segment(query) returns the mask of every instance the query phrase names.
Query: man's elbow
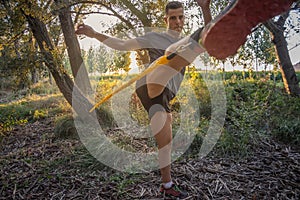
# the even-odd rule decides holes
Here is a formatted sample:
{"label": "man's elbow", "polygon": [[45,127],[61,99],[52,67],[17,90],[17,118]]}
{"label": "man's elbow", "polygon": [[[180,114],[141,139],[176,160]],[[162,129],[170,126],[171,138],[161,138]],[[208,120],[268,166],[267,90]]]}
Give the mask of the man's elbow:
{"label": "man's elbow", "polygon": [[121,45],[120,43],[118,47],[120,48],[117,50],[122,51],[131,51],[132,50],[129,46],[124,43],[121,43]]}

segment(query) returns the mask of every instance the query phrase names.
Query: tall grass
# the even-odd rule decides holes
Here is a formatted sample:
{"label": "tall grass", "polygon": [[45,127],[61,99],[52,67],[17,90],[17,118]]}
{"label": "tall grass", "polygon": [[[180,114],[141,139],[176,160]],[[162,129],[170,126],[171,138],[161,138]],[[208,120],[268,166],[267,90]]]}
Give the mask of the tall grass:
{"label": "tall grass", "polygon": [[[283,86],[280,80],[272,80],[269,75],[268,78],[263,78],[263,74],[256,77],[247,77],[242,74],[226,73],[224,83],[226,92],[227,104],[227,110],[225,124],[222,130],[222,134],[218,141],[215,151],[222,154],[245,155],[250,152],[252,148],[266,138],[276,139],[289,144],[299,145],[300,141],[300,98],[288,96],[285,92]],[[20,99],[6,103],[0,104],[0,132],[10,131],[16,125],[21,125],[45,118],[65,115],[69,115],[71,110],[61,94],[57,93],[56,89],[46,89],[41,83],[31,90],[30,94]],[[201,114],[199,125],[196,130],[196,136],[192,144],[189,152],[194,155],[201,147],[203,138],[207,131],[210,122],[211,110],[210,94],[203,78],[198,72],[192,72],[186,76],[189,78],[183,82],[183,85],[191,87],[199,103],[199,110]],[[140,125],[145,125],[149,123],[147,116],[137,97],[133,94],[130,98],[129,112],[129,116]],[[112,90],[115,85],[120,84],[121,78],[110,77],[96,82],[97,99],[100,99]],[[178,128],[180,121],[178,114],[181,108],[182,99],[180,96],[171,102],[172,110],[174,117],[174,129]],[[111,106],[109,101],[104,106]],[[135,91],[132,89],[131,94]]]}
{"label": "tall grass", "polygon": [[4,133],[11,130],[16,125],[23,125],[27,123],[46,118],[51,117],[65,113],[70,112],[70,106],[66,102],[62,95],[58,92],[56,86],[51,86],[51,87],[47,84],[43,86],[42,84],[38,84],[30,90],[27,91],[27,94],[20,96],[20,93],[9,94],[10,101],[0,104],[0,133]]}

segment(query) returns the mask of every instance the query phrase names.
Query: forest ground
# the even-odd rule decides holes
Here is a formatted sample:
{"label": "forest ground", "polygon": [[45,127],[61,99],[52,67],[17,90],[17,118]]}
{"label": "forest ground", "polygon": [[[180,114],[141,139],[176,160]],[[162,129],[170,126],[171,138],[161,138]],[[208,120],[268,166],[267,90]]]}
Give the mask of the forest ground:
{"label": "forest ground", "polygon": [[[48,118],[23,126],[18,126],[6,134],[0,144],[0,161],[1,168],[0,183],[0,199],[155,199],[159,197],[158,191],[160,180],[158,171],[141,174],[128,174],[115,171],[105,166],[89,155],[78,140],[64,139],[57,139],[54,134],[53,120]],[[215,156],[213,150],[206,158],[184,158],[173,163],[174,181],[178,183],[191,194],[188,199],[300,199],[300,154],[299,149],[282,144],[275,141],[263,141],[255,150],[245,157],[225,157]]]}
{"label": "forest ground", "polygon": [[[65,110],[57,107],[66,105],[61,102],[62,97],[53,96],[47,97],[39,96],[37,101],[32,101],[35,107],[40,109],[40,118],[22,125],[14,125],[12,129],[0,135],[0,200],[23,199],[82,199],[86,200],[103,199],[161,199],[159,194],[160,176],[158,170],[140,174],[119,172],[104,165],[93,157],[89,153],[78,139],[65,139],[57,137],[54,130],[57,117],[57,110]],[[293,199],[300,199],[300,146],[293,146],[282,143],[271,137],[262,137],[260,142],[253,144],[246,154],[232,155],[220,154],[217,145],[204,159],[194,156],[184,155],[172,164],[173,180],[189,193],[188,199]],[[44,118],[42,110],[47,105],[53,106],[47,110],[56,109],[53,113]],[[11,97],[3,95],[0,103],[10,102]],[[31,106],[21,101],[17,104]],[[17,109],[16,105],[13,109]]]}

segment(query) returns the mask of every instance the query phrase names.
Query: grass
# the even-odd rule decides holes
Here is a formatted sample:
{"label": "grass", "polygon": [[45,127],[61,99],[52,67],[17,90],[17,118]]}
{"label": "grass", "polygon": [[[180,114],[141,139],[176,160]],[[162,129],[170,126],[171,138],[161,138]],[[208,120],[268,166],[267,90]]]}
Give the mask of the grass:
{"label": "grass", "polygon": [[[50,131],[43,133],[43,129],[36,131],[33,138],[29,130],[35,129],[30,126],[25,127],[27,131],[16,131],[6,135],[0,135],[0,146],[2,137],[13,138],[15,142],[7,143],[8,148],[14,149],[1,162],[0,167],[9,172],[7,176],[3,176],[1,189],[7,196],[13,194],[15,186],[16,194],[23,194],[22,191],[27,191],[31,194],[35,194],[37,188],[41,188],[58,198],[63,198],[63,191],[75,191],[85,196],[93,187],[97,194],[114,194],[117,199],[132,199],[131,190],[138,187],[145,182],[151,185],[159,181],[158,171],[146,175],[140,174],[119,172],[104,165],[91,155],[80,142],[73,139],[63,138],[58,138]],[[225,82],[227,99],[227,114],[225,124],[222,130],[222,134],[211,155],[224,157],[235,156],[242,157],[251,154],[252,149],[265,138],[275,138],[288,144],[299,145],[300,131],[300,118],[299,120],[300,99],[286,95],[281,85],[276,85],[271,81],[265,81],[250,79],[242,79],[230,78]],[[49,118],[57,124],[57,129],[72,129],[72,122],[71,109],[64,99],[62,95],[43,88],[42,83],[37,93],[32,92],[22,97],[18,95],[10,102],[0,104],[0,122],[2,127],[6,122],[7,130],[21,124],[35,123],[35,128],[40,126],[39,122]],[[187,157],[197,156],[210,123],[211,108],[210,103],[210,95],[199,74],[194,74],[190,81],[183,84],[192,86],[199,101],[199,108],[201,115],[199,126],[195,130],[197,134],[190,148],[182,158],[183,161]],[[111,137],[113,142],[125,150],[135,152],[141,149],[134,149],[134,142],[130,136],[124,136],[122,131],[112,130]],[[143,109],[131,102],[131,117],[142,125],[148,122]],[[181,97],[172,101],[175,124],[174,128],[178,128],[181,121],[176,112],[180,111]],[[146,143],[145,151],[151,147],[155,148],[155,143],[152,139],[151,143]],[[19,146],[18,142],[27,137],[25,146]],[[148,190],[153,188],[142,185]],[[102,81],[103,89],[107,88]],[[107,85],[112,86],[113,82]],[[34,169],[30,171],[30,166]]]}
{"label": "grass", "polygon": [[[43,91],[47,93],[38,93],[28,94],[24,96],[15,95],[15,98],[8,102],[0,104],[0,133],[4,134],[6,131],[10,131],[15,125],[23,125],[29,122],[31,123],[38,120],[50,117],[54,117],[56,116],[65,114],[70,112],[71,108],[66,102],[62,95],[58,93],[49,93],[49,89]],[[39,87],[43,87],[40,85],[39,83]],[[47,87],[47,85],[44,86]]]}
{"label": "grass", "polygon": [[[259,143],[261,139],[268,138],[275,138],[283,142],[297,145],[300,141],[300,121],[299,117],[300,103],[299,98],[289,96],[285,93],[281,82],[277,83],[272,80],[263,80],[260,75],[259,80],[251,78],[239,78],[235,75],[230,76],[226,74],[227,79],[224,83],[225,85],[227,102],[227,113],[221,137],[218,141],[217,148],[221,154],[237,154],[244,155],[250,152],[251,146]],[[45,118],[54,117],[57,124],[68,124],[67,130],[72,130],[73,123],[69,123],[70,119],[71,108],[66,102],[61,94],[57,92],[56,87],[52,88],[47,85],[38,84],[30,90],[30,94],[7,103],[0,104],[0,130],[2,134],[10,130],[16,125],[20,125],[33,122]],[[201,115],[199,126],[195,128],[197,135],[191,146],[190,153],[195,154],[200,148],[210,122],[211,109],[210,94],[200,74],[192,71],[188,80],[183,83],[183,87],[192,86],[194,92],[199,103],[199,108]],[[148,123],[147,115],[137,100],[132,95],[129,112],[132,119],[143,125]],[[117,80],[111,78],[99,81],[97,91],[102,95],[117,84]],[[174,130],[180,126],[181,120],[177,112],[181,110],[180,105],[185,102],[179,102],[185,98],[179,98],[172,101],[174,120]],[[121,145],[123,149],[132,150],[135,148],[130,146],[133,141],[129,138],[123,140],[119,134],[115,134],[111,140],[117,144]],[[59,129],[65,128],[59,125],[56,130],[60,134]],[[105,105],[109,107],[109,103]]]}
{"label": "grass", "polygon": [[299,114],[300,98],[287,95],[283,89],[283,87],[279,87],[271,81],[252,80],[234,81],[236,82],[228,81],[226,84],[228,108],[224,132],[220,140],[220,145],[224,152],[231,154],[237,154],[238,151],[242,156],[251,152],[252,147],[259,143],[262,139],[270,138],[279,140],[289,144],[295,145],[299,144],[300,134],[299,132],[300,128],[299,124],[300,118]]}

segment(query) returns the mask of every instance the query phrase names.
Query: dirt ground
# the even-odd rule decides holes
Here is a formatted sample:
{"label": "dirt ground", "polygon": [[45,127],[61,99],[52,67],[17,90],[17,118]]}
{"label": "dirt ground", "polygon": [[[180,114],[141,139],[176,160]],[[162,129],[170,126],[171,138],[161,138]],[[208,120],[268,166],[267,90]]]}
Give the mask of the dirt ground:
{"label": "dirt ground", "polygon": [[[53,132],[54,126],[52,119],[45,119],[22,127],[17,127],[0,138],[0,199],[82,199],[86,200],[103,199],[161,199],[158,192],[160,179],[158,171],[141,174],[128,174],[115,171],[103,165],[88,154],[78,140],[56,139]],[[189,193],[188,199],[292,199],[300,199],[300,150],[272,141],[266,141],[255,147],[255,151],[243,158],[224,157],[216,156],[212,153],[203,159],[195,158],[183,158],[173,164],[174,181]]]}

